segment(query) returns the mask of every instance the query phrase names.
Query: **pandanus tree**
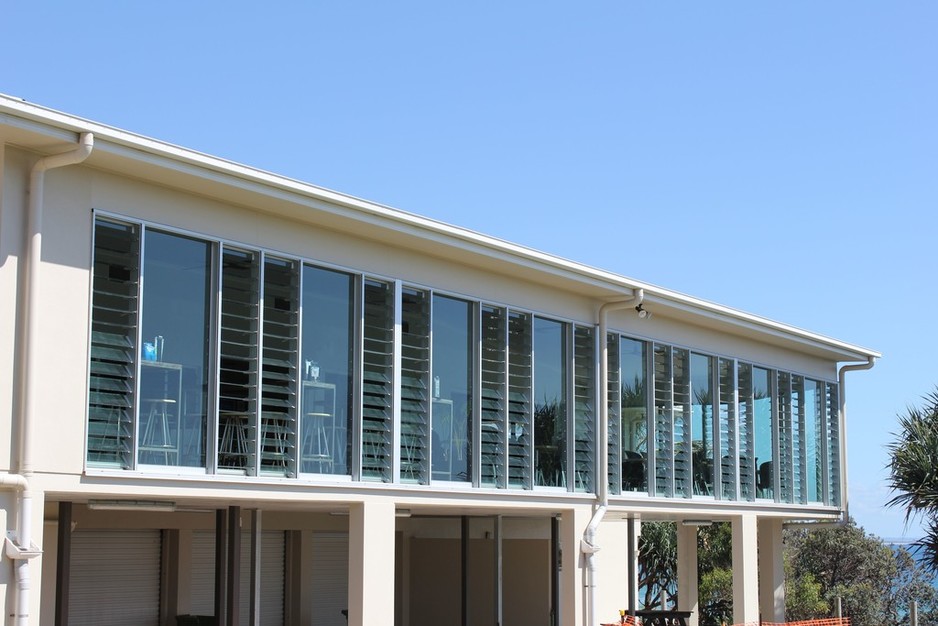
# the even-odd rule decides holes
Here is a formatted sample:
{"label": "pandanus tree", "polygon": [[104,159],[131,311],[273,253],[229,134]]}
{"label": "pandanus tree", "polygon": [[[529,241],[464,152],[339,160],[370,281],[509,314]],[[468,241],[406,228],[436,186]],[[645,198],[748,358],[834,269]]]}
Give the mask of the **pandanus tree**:
{"label": "pandanus tree", "polygon": [[925,397],[923,407],[909,407],[904,414],[899,415],[899,431],[888,448],[891,459],[889,466],[890,473],[889,484],[895,495],[887,505],[905,508],[906,522],[919,517],[924,521],[925,536],[916,542],[923,563],[934,572],[938,574],[938,389]]}

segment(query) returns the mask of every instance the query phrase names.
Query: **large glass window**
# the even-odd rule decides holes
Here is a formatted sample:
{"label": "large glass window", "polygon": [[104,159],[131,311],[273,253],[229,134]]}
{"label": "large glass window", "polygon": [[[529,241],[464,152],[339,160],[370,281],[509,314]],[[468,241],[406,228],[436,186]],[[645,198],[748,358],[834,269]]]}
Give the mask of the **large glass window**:
{"label": "large glass window", "polygon": [[619,342],[620,386],[622,464],[621,468],[622,476],[621,488],[625,492],[647,492],[647,469],[648,435],[646,380],[646,350],[644,342],[623,337]]}
{"label": "large glass window", "polygon": [[303,270],[302,293],[302,355],[300,472],[348,475],[351,469],[352,417],[352,374],[353,370],[355,281],[352,275],[306,265]]}
{"label": "large glass window", "polygon": [[567,419],[566,369],[567,359],[565,337],[565,324],[535,316],[534,321],[533,362],[534,372],[534,410],[535,482],[536,486],[565,486],[566,468]]}
{"label": "large glass window", "polygon": [[691,429],[693,474],[694,478],[693,495],[713,495],[714,478],[714,433],[712,381],[712,357],[694,353],[691,357]]}
{"label": "large glass window", "polygon": [[752,384],[754,439],[754,451],[756,471],[757,497],[770,499],[774,499],[774,474],[776,470],[773,468],[774,452],[772,395],[771,372],[765,369],[752,367]]}
{"label": "large glass window", "polygon": [[443,296],[435,295],[433,299],[432,402],[432,476],[433,480],[471,481],[471,440],[472,348],[472,304],[465,301]]}
{"label": "large glass window", "polygon": [[138,431],[138,462],[142,464],[174,465],[205,468],[206,454],[208,399],[208,373],[211,308],[212,245],[207,242],[150,229],[145,236],[143,272],[142,345],[140,367],[140,415]]}
{"label": "large glass window", "polygon": [[751,501],[756,498],[757,485],[762,485],[758,479],[755,450],[754,401],[753,386],[752,365],[745,363],[739,363],[737,372],[738,390],[739,453],[740,499]]}

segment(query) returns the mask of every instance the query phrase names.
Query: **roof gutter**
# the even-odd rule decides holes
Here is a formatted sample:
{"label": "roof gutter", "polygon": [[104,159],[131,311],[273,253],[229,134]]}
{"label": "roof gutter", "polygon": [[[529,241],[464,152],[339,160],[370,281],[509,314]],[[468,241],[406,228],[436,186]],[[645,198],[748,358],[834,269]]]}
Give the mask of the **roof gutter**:
{"label": "roof gutter", "polygon": [[19,296],[21,324],[19,342],[22,347],[18,361],[21,390],[19,408],[16,414],[16,430],[19,434],[17,463],[18,474],[0,474],[0,487],[16,489],[19,493],[16,521],[15,539],[6,537],[6,554],[14,563],[17,588],[14,623],[18,626],[29,626],[30,593],[29,561],[42,553],[32,540],[32,496],[28,482],[33,473],[31,448],[35,418],[38,381],[41,373],[38,361],[39,331],[38,319],[40,290],[40,275],[42,248],[42,216],[45,173],[49,170],[83,162],[93,151],[94,139],[92,133],[81,133],[77,148],[70,151],[41,158],[34,164],[30,175],[28,197],[24,278]]}
{"label": "roof gutter", "polygon": [[847,432],[845,380],[845,373],[853,371],[869,370],[875,365],[876,356],[869,356],[866,363],[848,364],[841,366],[838,373],[838,384],[840,404],[839,408],[841,427],[841,433],[839,445],[839,451],[841,462],[841,469],[840,484],[842,503],[842,518],[841,523],[845,524],[849,523],[849,504],[847,484],[847,459],[846,448]]}
{"label": "roof gutter", "polygon": [[609,372],[607,335],[608,331],[607,319],[609,312],[633,307],[637,309],[642,305],[644,298],[644,289],[634,289],[632,296],[627,298],[605,303],[600,306],[598,313],[598,332],[601,349],[600,372],[599,414],[600,418],[597,446],[598,470],[596,474],[596,508],[580,542],[580,550],[585,556],[588,573],[585,604],[587,613],[585,623],[589,626],[598,625],[600,621],[595,617],[596,591],[598,587],[598,578],[596,566],[596,554],[600,549],[595,540],[596,532],[608,508],[608,384]]}

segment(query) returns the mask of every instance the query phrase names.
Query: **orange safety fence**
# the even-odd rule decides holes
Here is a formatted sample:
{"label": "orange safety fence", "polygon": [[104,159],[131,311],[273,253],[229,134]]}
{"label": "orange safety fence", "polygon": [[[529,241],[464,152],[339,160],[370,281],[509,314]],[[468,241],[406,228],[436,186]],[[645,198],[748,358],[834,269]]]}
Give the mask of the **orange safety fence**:
{"label": "orange safety fence", "polygon": [[[760,622],[750,622],[742,624],[735,624],[732,626],[850,626],[850,618],[824,618],[781,623],[764,621]],[[630,626],[638,626],[642,623],[636,616],[624,616],[624,621],[618,621],[614,623],[604,624],[600,626],[619,626],[623,625]]]}

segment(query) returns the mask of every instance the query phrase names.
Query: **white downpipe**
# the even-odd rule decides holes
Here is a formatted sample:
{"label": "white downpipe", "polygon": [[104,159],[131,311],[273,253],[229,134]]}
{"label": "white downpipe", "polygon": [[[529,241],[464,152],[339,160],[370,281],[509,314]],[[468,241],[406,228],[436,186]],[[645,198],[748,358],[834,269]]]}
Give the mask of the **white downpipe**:
{"label": "white downpipe", "polygon": [[14,542],[7,542],[7,555],[14,560],[17,589],[14,623],[18,626],[28,626],[30,598],[29,560],[40,553],[32,541],[32,496],[28,482],[33,473],[31,449],[39,374],[38,359],[39,331],[37,319],[39,309],[40,271],[42,248],[42,221],[44,178],[46,171],[82,162],[91,154],[94,141],[92,133],[81,133],[77,148],[67,152],[43,157],[36,162],[31,170],[28,194],[25,278],[20,299],[23,323],[20,339],[23,348],[20,354],[19,369],[23,377],[21,382],[22,398],[17,421],[19,436],[18,474],[0,475],[0,486],[16,488],[19,492],[19,499]]}
{"label": "white downpipe", "polygon": [[869,370],[874,366],[876,357],[870,356],[866,363],[850,364],[841,366],[838,375],[839,410],[840,410],[841,428],[839,447],[839,454],[841,462],[841,469],[840,484],[843,512],[842,524],[847,524],[849,520],[849,503],[847,489],[847,460],[846,447],[847,431],[846,408],[845,374],[850,371]]}
{"label": "white downpipe", "polygon": [[599,625],[599,620],[595,618],[596,594],[598,579],[596,567],[596,554],[601,548],[595,543],[595,535],[608,507],[608,481],[607,477],[608,465],[608,373],[607,317],[610,311],[641,305],[644,298],[644,289],[635,289],[630,298],[604,303],[600,308],[598,314],[599,338],[601,348],[599,408],[600,421],[597,441],[599,470],[597,474],[597,506],[580,542],[580,548],[586,559],[588,575],[586,607],[586,626]]}

